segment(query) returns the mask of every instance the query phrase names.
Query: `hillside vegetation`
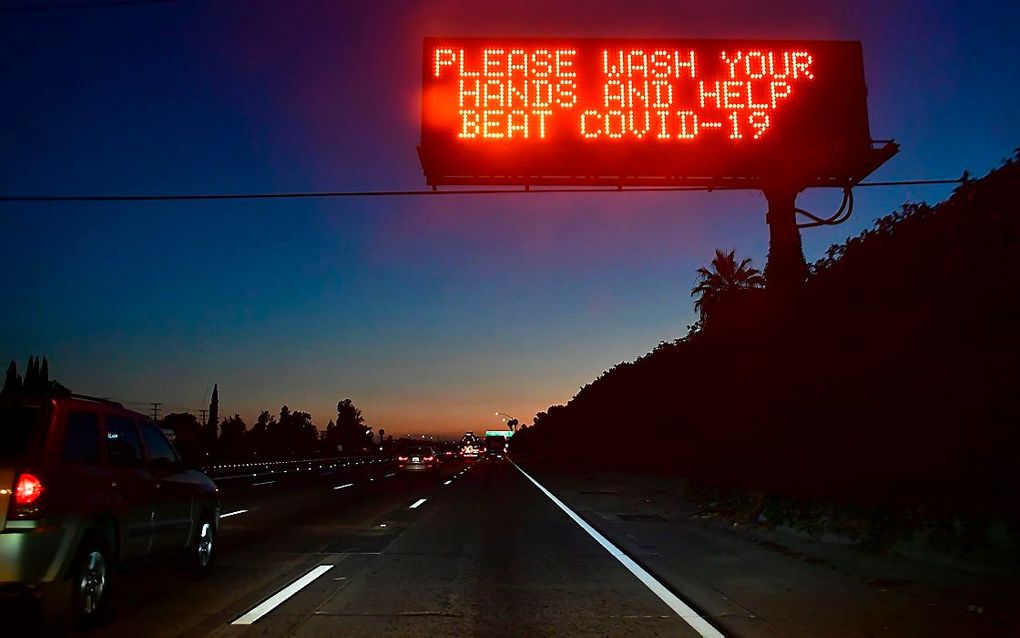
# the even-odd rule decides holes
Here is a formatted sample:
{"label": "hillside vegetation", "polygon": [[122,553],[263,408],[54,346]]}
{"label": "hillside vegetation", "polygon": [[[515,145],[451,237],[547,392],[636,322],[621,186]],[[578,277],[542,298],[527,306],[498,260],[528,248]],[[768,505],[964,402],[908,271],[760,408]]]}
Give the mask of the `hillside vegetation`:
{"label": "hillside vegetation", "polygon": [[963,183],[948,200],[937,205],[911,204],[876,221],[873,227],[833,248],[817,263],[799,298],[780,303],[762,290],[747,291],[725,304],[702,328],[673,343],[665,343],[635,361],[619,364],[579,391],[565,406],[552,406],[513,439],[513,452],[527,463],[669,473],[705,482],[807,498],[823,497],[981,512],[1014,509],[1020,483],[1020,341],[1020,165],[1015,158],[980,180]]}

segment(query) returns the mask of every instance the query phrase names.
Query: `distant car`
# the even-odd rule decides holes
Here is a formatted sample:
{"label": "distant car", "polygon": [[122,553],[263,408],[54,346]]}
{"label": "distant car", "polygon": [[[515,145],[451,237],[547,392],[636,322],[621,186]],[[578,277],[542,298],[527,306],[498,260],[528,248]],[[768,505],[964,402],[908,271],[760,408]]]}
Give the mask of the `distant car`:
{"label": "distant car", "polygon": [[401,472],[438,472],[440,462],[433,448],[423,446],[421,447],[410,447],[398,456],[398,467]]}
{"label": "distant car", "polygon": [[464,458],[476,458],[479,456],[480,450],[478,446],[473,444],[467,444],[462,446],[461,451],[461,456]]}
{"label": "distant car", "polygon": [[107,602],[113,570],[119,564],[165,553],[182,552],[193,574],[203,576],[211,569],[215,555],[219,510],[218,491],[213,481],[200,471],[185,466],[167,437],[150,419],[110,401],[78,396],[38,399],[4,399],[0,404],[0,588],[19,590],[43,597],[48,609],[67,613],[76,625],[91,625],[101,614]]}
{"label": "distant car", "polygon": [[454,444],[444,443],[434,448],[441,463],[447,463],[459,460],[460,456],[459,448]]}

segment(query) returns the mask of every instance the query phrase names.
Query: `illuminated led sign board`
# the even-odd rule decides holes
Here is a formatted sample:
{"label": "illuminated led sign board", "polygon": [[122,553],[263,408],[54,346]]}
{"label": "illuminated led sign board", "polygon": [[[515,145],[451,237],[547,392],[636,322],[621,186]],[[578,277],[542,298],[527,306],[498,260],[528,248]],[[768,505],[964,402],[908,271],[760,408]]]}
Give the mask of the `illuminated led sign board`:
{"label": "illuminated led sign board", "polygon": [[881,163],[874,156],[868,122],[862,51],[859,41],[776,41],[427,38],[424,43],[421,145],[419,154],[428,184],[618,185],[701,184],[719,185],[789,178],[808,185],[836,185],[859,180]]}

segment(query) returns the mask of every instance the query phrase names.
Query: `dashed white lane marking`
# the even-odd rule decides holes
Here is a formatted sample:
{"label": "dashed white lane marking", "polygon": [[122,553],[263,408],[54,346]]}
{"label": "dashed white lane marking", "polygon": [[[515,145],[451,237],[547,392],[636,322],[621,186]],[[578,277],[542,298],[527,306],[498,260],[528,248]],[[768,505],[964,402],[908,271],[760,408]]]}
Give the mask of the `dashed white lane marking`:
{"label": "dashed white lane marking", "polygon": [[221,519],[245,513],[250,510],[244,509],[234,511],[227,513],[221,514],[220,517]]}
{"label": "dashed white lane marking", "polygon": [[335,490],[345,489],[346,488],[353,487],[354,483],[348,483],[340,485],[339,485],[333,488]]}
{"label": "dashed white lane marking", "polygon": [[427,499],[425,498],[421,498],[411,505],[410,504],[409,509],[415,509],[419,507],[427,501]]}
{"label": "dashed white lane marking", "polygon": [[250,485],[253,486],[259,486],[268,485],[276,483],[276,481],[267,481],[265,482],[254,483]]}
{"label": "dashed white lane marking", "polygon": [[397,475],[395,473],[385,474],[384,478],[387,478],[392,477]]}
{"label": "dashed white lane marking", "polygon": [[334,565],[319,565],[246,613],[232,622],[231,625],[250,625],[254,623],[325,573],[331,569]]}
{"label": "dashed white lane marking", "polygon": [[554,495],[515,463],[515,467],[543,493],[608,552],[615,558],[700,635],[705,638],[723,638],[723,634],[715,628],[622,551],[582,519]]}
{"label": "dashed white lane marking", "polygon": [[449,485],[452,483],[453,479],[451,479],[444,482],[443,485]]}

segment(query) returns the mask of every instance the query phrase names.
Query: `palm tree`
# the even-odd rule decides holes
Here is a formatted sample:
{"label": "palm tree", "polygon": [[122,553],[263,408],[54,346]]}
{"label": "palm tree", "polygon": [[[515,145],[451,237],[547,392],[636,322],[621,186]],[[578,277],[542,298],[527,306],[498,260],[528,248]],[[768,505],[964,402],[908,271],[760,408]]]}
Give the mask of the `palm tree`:
{"label": "palm tree", "polygon": [[750,266],[752,260],[746,257],[738,265],[735,258],[735,251],[726,252],[717,249],[710,269],[702,267],[697,270],[699,278],[691,293],[692,296],[698,296],[693,307],[699,312],[702,322],[706,321],[722,301],[728,300],[741,291],[763,288],[766,280],[759,270]]}

